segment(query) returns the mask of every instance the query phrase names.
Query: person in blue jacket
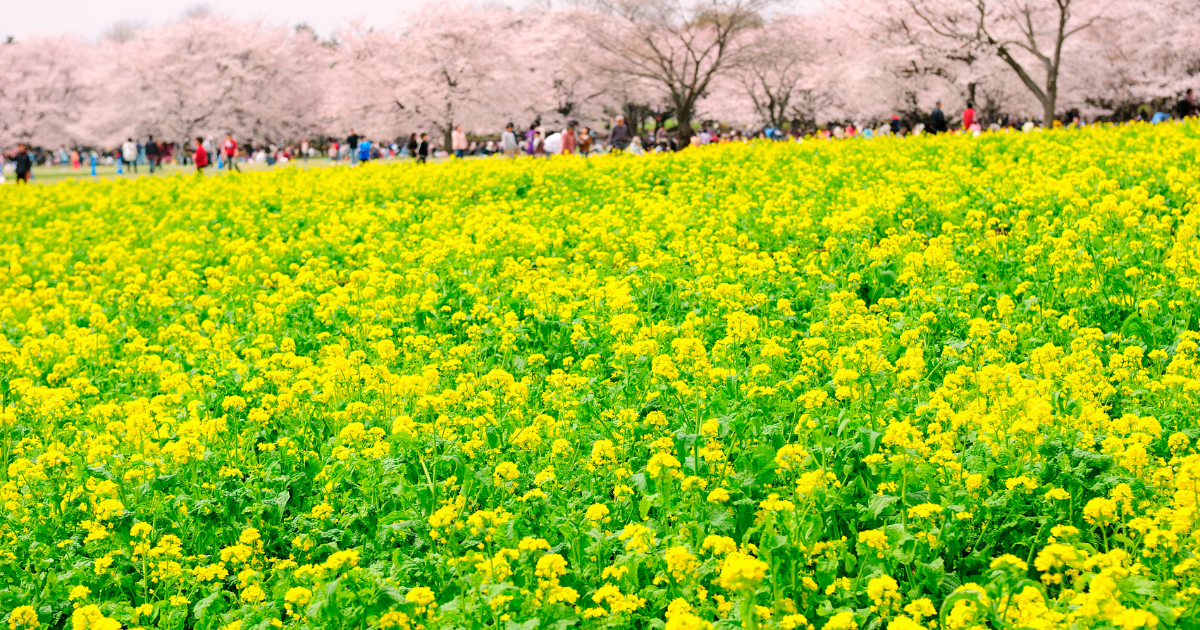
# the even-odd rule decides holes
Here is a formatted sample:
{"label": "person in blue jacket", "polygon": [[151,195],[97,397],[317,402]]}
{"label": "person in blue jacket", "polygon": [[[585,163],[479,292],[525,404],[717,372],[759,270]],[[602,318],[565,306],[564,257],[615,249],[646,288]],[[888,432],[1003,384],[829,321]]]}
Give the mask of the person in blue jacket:
{"label": "person in blue jacket", "polygon": [[358,158],[360,162],[366,162],[370,160],[371,156],[371,142],[364,136],[359,139],[357,150],[358,154]]}

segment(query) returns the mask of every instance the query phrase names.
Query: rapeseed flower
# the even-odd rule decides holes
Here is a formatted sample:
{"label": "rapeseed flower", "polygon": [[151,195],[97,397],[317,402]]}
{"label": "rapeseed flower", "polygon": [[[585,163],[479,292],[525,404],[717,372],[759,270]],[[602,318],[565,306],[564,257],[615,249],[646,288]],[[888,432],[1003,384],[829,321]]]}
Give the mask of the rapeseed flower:
{"label": "rapeseed flower", "polygon": [[202,626],[441,628],[563,622],[689,629],[755,624],[759,627],[910,630],[943,627],[1117,628],[1190,627],[1200,623],[1200,451],[1200,333],[1195,332],[1200,289],[1200,171],[1195,162],[1196,122],[964,136],[716,145],[659,155],[292,170],[208,179],[167,178],[0,189],[0,411],[5,469],[0,485],[0,549],[8,630],[69,622],[74,629],[169,625],[185,617]]}

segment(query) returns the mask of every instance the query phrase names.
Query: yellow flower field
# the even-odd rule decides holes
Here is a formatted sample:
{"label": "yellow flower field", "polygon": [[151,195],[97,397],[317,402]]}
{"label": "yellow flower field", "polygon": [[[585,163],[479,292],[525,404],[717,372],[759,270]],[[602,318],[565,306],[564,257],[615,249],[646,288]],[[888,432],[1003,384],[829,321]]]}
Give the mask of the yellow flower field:
{"label": "yellow flower field", "polygon": [[156,179],[0,189],[0,475],[0,621],[12,630],[355,628],[891,629],[1196,627],[1200,622],[1200,284],[1200,125],[1139,125],[1026,134],[713,146],[665,156],[497,160]]}

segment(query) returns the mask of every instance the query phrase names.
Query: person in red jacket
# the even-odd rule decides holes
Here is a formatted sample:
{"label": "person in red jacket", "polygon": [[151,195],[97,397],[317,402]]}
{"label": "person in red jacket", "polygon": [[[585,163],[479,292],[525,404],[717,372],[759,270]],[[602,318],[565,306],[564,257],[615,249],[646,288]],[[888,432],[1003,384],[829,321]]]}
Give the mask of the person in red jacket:
{"label": "person in red jacket", "polygon": [[203,174],[203,169],[209,165],[209,157],[203,145],[203,137],[196,137],[196,146],[194,156],[194,161],[198,174]]}
{"label": "person in red jacket", "polygon": [[966,109],[963,111],[962,120],[962,128],[964,132],[969,132],[975,121],[975,112],[972,101],[968,101]]}
{"label": "person in red jacket", "polygon": [[224,155],[225,162],[229,170],[241,172],[237,164],[238,143],[232,137],[232,135],[227,133],[225,139],[222,144],[221,149]]}

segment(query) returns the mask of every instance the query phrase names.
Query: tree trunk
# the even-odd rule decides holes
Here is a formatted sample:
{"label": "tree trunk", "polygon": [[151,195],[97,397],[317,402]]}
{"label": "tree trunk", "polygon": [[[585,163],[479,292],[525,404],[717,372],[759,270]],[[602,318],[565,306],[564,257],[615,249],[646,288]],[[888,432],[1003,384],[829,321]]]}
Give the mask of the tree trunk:
{"label": "tree trunk", "polygon": [[678,136],[678,147],[682,149],[690,144],[690,141],[693,135],[692,124],[692,117],[693,113],[691,108],[678,103],[676,103],[676,118],[678,126],[677,134]]}
{"label": "tree trunk", "polygon": [[1047,79],[1047,88],[1045,91],[1045,98],[1043,102],[1044,110],[1043,127],[1049,129],[1053,127],[1053,122],[1055,118],[1055,114],[1057,95],[1057,73],[1051,72]]}

